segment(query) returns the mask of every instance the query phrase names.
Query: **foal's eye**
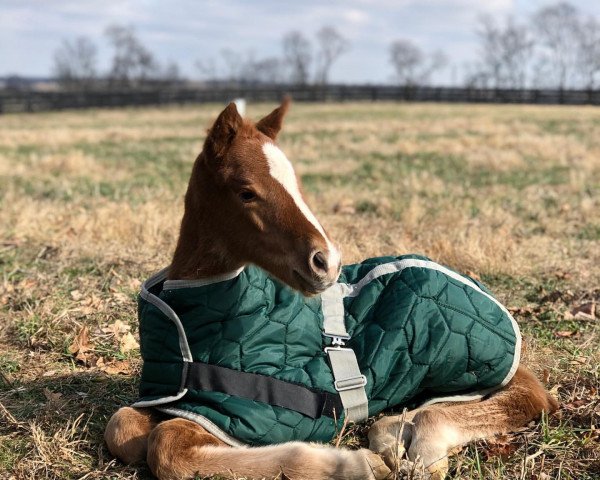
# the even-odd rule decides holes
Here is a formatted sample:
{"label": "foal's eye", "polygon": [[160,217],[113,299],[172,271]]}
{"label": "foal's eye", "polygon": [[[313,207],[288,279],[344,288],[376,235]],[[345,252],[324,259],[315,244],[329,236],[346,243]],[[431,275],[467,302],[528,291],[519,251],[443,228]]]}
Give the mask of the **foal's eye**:
{"label": "foal's eye", "polygon": [[239,198],[245,203],[247,203],[251,202],[256,199],[256,194],[252,190],[246,189],[242,190],[239,194]]}

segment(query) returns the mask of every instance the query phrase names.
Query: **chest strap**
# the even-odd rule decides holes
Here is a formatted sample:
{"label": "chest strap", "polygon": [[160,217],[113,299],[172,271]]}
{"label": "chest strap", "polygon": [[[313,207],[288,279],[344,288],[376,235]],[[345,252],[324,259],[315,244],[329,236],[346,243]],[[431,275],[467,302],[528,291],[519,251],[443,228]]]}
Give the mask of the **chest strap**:
{"label": "chest strap", "polygon": [[323,416],[334,418],[341,410],[342,406],[338,395],[281,380],[265,375],[239,371],[224,367],[200,362],[184,362],[183,383],[182,387],[192,390],[224,393],[233,396],[277,406],[296,411],[314,419]]}
{"label": "chest strap", "polygon": [[334,378],[334,385],[339,394],[345,413],[346,419],[353,422],[365,421],[368,417],[368,400],[365,389],[367,382],[366,378],[360,370],[355,353],[351,348],[344,348],[345,342],[351,338],[345,328],[345,315],[343,301],[344,296],[348,293],[348,285],[337,283],[321,294],[323,318],[323,335],[332,338],[332,346],[324,349],[328,356]]}

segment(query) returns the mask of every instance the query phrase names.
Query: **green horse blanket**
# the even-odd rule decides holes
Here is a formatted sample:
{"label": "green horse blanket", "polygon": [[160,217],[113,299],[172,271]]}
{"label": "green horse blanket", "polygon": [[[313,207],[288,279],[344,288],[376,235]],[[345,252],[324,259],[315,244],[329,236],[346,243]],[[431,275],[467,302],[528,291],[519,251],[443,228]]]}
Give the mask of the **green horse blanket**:
{"label": "green horse blanket", "polygon": [[481,283],[419,255],[373,258],[358,264],[345,266],[337,283],[318,297],[304,297],[254,265],[221,277],[194,281],[166,280],[166,268],[144,283],[139,298],[140,341],[143,366],[138,407],[155,407],[170,415],[191,419],[230,445],[266,445],[294,440],[330,442],[346,419],[357,422],[391,407],[413,407],[428,401],[467,400],[484,396],[508,383],[519,365],[521,339],[516,321]]}

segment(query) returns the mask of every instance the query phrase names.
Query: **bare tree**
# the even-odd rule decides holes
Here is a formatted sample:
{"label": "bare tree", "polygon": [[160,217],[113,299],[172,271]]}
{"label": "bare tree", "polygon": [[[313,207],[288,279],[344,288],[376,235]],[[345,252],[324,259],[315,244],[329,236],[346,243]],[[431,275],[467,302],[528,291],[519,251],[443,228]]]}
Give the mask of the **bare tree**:
{"label": "bare tree", "polygon": [[527,80],[527,70],[534,46],[534,41],[527,27],[516,23],[513,19],[509,17],[501,36],[502,62],[504,69],[504,85],[510,88],[524,88]]}
{"label": "bare tree", "polygon": [[276,57],[267,57],[260,59],[255,59],[254,56],[249,56],[243,67],[243,77],[245,82],[255,84],[272,84],[280,82],[282,79],[282,63],[280,59]]}
{"label": "bare tree", "polygon": [[254,52],[250,50],[245,53],[246,54],[227,49],[221,50],[221,58],[225,68],[220,68],[216,61],[212,58],[196,61],[195,65],[205,79],[210,82],[222,82],[224,81],[235,84],[255,85],[260,84],[271,84],[281,82],[282,78],[283,63],[281,59],[276,57],[272,57],[256,58]]}
{"label": "bare tree", "polygon": [[312,61],[312,49],[310,43],[300,31],[291,31],[283,38],[283,46],[284,58],[291,71],[290,78],[291,82],[300,85],[304,85],[308,83],[310,66]]}
{"label": "bare tree", "polygon": [[420,70],[425,60],[425,56],[422,49],[409,40],[397,40],[390,45],[390,60],[396,72],[396,77],[399,83],[407,85],[416,84],[420,79]]}
{"label": "bare tree", "polygon": [[218,80],[217,65],[215,59],[211,57],[206,59],[200,59],[195,62],[195,67],[200,73],[203,79],[209,82],[214,82]]}
{"label": "bare tree", "polygon": [[97,48],[91,40],[85,37],[79,37],[72,41],[63,40],[62,45],[54,52],[54,59],[53,72],[60,85],[67,88],[88,88],[96,79]]}
{"label": "bare tree", "polygon": [[507,17],[505,25],[500,27],[491,17],[483,17],[480,22],[480,26],[477,32],[481,42],[479,70],[475,77],[489,79],[495,88],[523,88],[526,82],[527,70],[534,44],[526,27],[516,23],[512,17]]}
{"label": "bare tree", "polygon": [[539,60],[541,64],[538,68],[547,66],[546,75],[553,74],[553,80],[558,88],[564,89],[573,78],[576,69],[577,53],[579,41],[578,34],[580,27],[580,18],[578,10],[568,2],[560,2],[549,6],[544,7],[537,11],[533,17],[533,25],[543,51]]}
{"label": "bare tree", "polygon": [[446,55],[442,51],[438,50],[428,55],[421,48],[411,41],[406,39],[393,41],[389,50],[391,63],[396,73],[396,80],[401,84],[411,86],[428,82],[432,74],[444,66],[447,61]]}
{"label": "bare tree", "polygon": [[579,44],[577,62],[579,72],[586,88],[590,90],[595,87],[596,76],[600,76],[600,23],[595,17],[589,17],[586,21],[582,23],[578,33]]}
{"label": "bare tree", "polygon": [[221,49],[221,57],[225,65],[226,72],[225,75],[225,79],[232,83],[238,83],[242,81],[242,74],[244,61],[241,53],[230,49]]}
{"label": "bare tree", "polygon": [[332,26],[323,26],[317,33],[317,40],[319,48],[317,66],[316,80],[318,84],[324,85],[328,83],[329,74],[332,66],[337,59],[349,49],[349,44],[345,38]]}
{"label": "bare tree", "polygon": [[442,50],[438,49],[428,54],[426,60],[426,62],[423,69],[421,73],[421,83],[429,83],[432,75],[437,71],[445,67],[448,63],[448,58],[446,54]]}
{"label": "bare tree", "polygon": [[174,61],[170,61],[162,68],[159,74],[160,80],[167,85],[173,86],[179,83],[183,79],[180,72],[179,65]]}
{"label": "bare tree", "polygon": [[465,87],[470,88],[488,88],[490,81],[489,75],[485,72],[485,68],[479,63],[467,63],[463,66],[464,76],[463,82]]}
{"label": "bare tree", "polygon": [[106,34],[114,50],[112,61],[112,65],[109,74],[109,79],[111,83],[123,86],[129,86],[135,84],[141,84],[150,79],[157,77],[159,70],[159,66],[151,52],[141,43],[132,27],[128,27],[117,25],[107,27]]}

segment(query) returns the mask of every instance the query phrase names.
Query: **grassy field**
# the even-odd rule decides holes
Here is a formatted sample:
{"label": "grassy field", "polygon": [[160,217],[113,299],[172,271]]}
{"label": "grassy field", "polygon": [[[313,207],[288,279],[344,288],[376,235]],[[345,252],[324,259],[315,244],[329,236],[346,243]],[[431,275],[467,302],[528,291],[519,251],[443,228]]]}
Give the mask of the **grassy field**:
{"label": "grassy field", "polygon": [[[392,104],[293,105],[280,143],[302,177],[307,199],[334,239],[341,244],[346,263],[381,254],[417,252],[476,276],[488,284],[514,313],[526,337],[528,361],[561,402],[561,412],[516,433],[464,448],[452,461],[451,479],[600,479],[600,348],[600,209],[600,109],[584,107]],[[111,459],[102,443],[102,431],[110,414],[136,397],[136,380],[140,366],[136,340],[135,296],[141,281],[169,262],[176,238],[187,178],[206,131],[220,105],[176,108],[74,112],[0,116],[0,478],[150,478],[145,467],[126,467]],[[250,105],[249,114],[254,118],[269,111],[272,105]],[[345,442],[365,442],[357,430]]]}

